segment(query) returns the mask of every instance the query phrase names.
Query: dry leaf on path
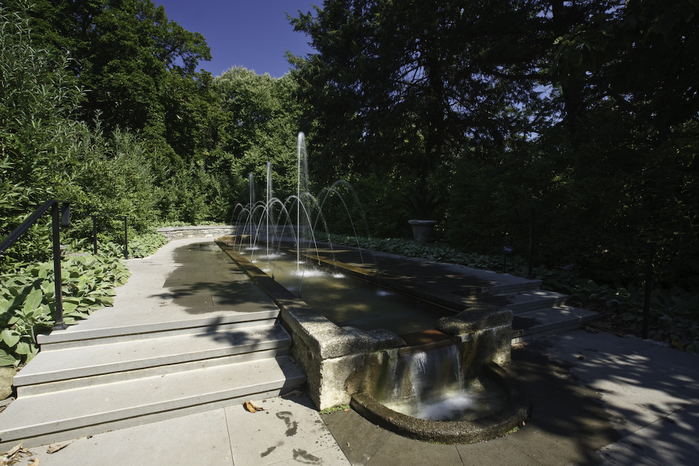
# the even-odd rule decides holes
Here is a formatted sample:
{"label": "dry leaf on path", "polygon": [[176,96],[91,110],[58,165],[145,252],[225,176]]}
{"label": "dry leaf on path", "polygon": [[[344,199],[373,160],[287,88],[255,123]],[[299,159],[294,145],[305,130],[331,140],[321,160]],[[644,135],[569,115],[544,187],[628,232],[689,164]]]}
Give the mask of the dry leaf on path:
{"label": "dry leaf on path", "polygon": [[29,460],[28,465],[29,466],[39,466],[39,459],[37,458],[33,458]]}
{"label": "dry leaf on path", "polygon": [[252,401],[248,401],[243,404],[243,405],[245,409],[249,412],[254,413],[258,411],[262,411],[265,409],[257,405]]}
{"label": "dry leaf on path", "polygon": [[6,457],[11,457],[21,450],[22,450],[23,444],[24,443],[20,443],[8,451],[3,455]]}
{"label": "dry leaf on path", "polygon": [[47,452],[48,454],[52,454],[57,452],[63,449],[69,445],[70,445],[70,442],[68,443],[57,445],[51,445],[47,448]]}
{"label": "dry leaf on path", "polygon": [[5,453],[0,458],[0,466],[4,466],[11,465],[19,461],[21,456],[31,455],[32,453],[30,451],[23,448],[23,443],[20,443]]}

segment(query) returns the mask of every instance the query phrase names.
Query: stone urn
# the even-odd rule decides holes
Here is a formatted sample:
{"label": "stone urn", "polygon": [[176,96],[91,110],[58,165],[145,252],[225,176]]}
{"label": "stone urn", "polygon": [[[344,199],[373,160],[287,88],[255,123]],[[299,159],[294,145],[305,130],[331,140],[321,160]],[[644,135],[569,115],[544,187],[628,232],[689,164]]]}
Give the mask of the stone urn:
{"label": "stone urn", "polygon": [[413,237],[416,242],[420,244],[425,244],[430,240],[434,226],[438,223],[436,220],[409,220],[409,224],[411,225],[413,233]]}

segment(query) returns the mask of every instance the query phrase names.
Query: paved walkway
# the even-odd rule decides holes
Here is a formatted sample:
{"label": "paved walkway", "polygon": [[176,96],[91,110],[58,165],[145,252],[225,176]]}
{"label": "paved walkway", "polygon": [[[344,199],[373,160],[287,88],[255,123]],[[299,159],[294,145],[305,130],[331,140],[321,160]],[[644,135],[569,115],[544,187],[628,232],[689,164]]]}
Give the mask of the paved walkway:
{"label": "paved walkway", "polygon": [[[699,464],[699,358],[649,342],[602,333],[575,331],[530,342],[513,350],[513,364],[506,368],[525,385],[533,406],[532,420],[517,432],[506,437],[474,445],[436,445],[403,438],[371,424],[350,410],[320,415],[303,394],[255,401],[266,410],[251,414],[238,405],[72,440],[60,451],[49,454],[46,446],[31,448],[34,457],[26,457],[16,464],[27,465],[35,457],[42,466],[57,466],[81,464],[216,465],[314,464],[337,465],[518,465],[618,464],[655,465]],[[128,263],[134,275],[126,286],[118,290],[117,303],[131,293],[141,293],[148,304],[141,311],[157,318],[164,296],[159,290],[172,275],[173,256],[178,246],[185,244],[210,243],[210,240],[179,240],[169,244],[148,260],[131,259]],[[109,309],[104,309],[89,319],[108,321]],[[256,299],[256,292],[247,288],[243,281],[235,285]],[[177,274],[178,280],[202,280],[185,274]]]}

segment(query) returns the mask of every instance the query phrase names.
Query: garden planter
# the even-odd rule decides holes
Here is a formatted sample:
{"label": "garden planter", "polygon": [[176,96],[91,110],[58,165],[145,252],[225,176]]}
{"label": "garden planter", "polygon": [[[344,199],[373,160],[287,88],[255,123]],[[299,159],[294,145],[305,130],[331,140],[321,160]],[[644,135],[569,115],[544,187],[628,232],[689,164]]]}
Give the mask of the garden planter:
{"label": "garden planter", "polygon": [[408,220],[412,228],[414,240],[420,244],[425,244],[430,240],[434,226],[438,223],[434,220]]}

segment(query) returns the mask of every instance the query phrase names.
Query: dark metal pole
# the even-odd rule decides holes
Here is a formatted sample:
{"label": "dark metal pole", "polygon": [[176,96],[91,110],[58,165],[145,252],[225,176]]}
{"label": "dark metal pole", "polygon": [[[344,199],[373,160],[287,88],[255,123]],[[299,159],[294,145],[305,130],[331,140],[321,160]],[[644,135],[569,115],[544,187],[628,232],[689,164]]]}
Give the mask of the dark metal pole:
{"label": "dark metal pole", "polygon": [[645,278],[645,291],[643,313],[642,336],[646,340],[649,335],[650,303],[652,284],[652,262],[654,254],[654,245],[650,244],[647,247]]}
{"label": "dark metal pole", "polygon": [[52,206],[52,225],[53,247],[54,270],[55,288],[55,301],[56,315],[54,329],[65,329],[67,327],[63,320],[62,291],[61,262],[60,240],[58,203],[54,202]]}
{"label": "dark metal pole", "polygon": [[93,237],[94,255],[96,256],[98,252],[97,239],[97,231],[96,222],[97,216],[93,215],[92,214],[93,230]]}
{"label": "dark metal pole", "polygon": [[534,237],[534,208],[530,206],[530,217],[529,240],[529,254],[528,263],[528,279],[534,279],[533,270],[533,259]]}
{"label": "dark metal pole", "polygon": [[125,259],[129,259],[128,250],[128,225],[127,221],[128,217],[124,215],[124,232],[125,236],[124,245],[124,255]]}

